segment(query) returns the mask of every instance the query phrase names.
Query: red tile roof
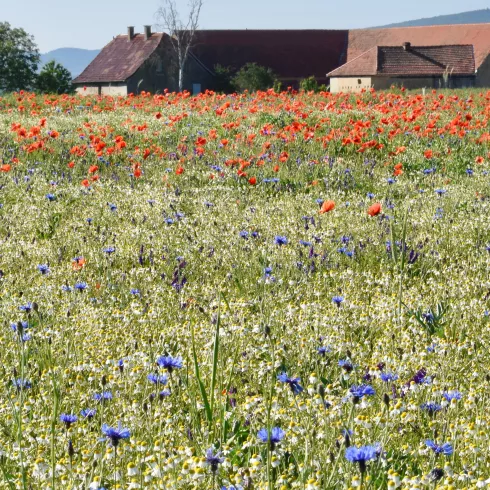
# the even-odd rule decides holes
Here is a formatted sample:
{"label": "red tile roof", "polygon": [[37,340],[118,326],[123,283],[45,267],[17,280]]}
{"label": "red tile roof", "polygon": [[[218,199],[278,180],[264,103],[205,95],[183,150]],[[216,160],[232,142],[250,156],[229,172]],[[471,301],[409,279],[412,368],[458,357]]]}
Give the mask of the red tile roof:
{"label": "red tile roof", "polygon": [[345,59],[344,55],[347,47],[348,30],[202,30],[197,32],[192,50],[196,57],[211,70],[218,64],[238,69],[250,61],[271,68],[278,77],[284,79],[293,79],[304,78],[314,75],[319,81],[326,80],[325,73],[339,66]]}
{"label": "red tile roof", "polygon": [[120,35],[115,37],[110,43],[105,46],[97,56],[78,77],[73,80],[74,83],[113,82],[122,82],[126,80],[138,70],[140,66],[144,63],[159,46],[163,38],[168,35],[161,33],[153,33],[147,41],[143,34],[136,34],[129,42],[128,35]]}
{"label": "red tile roof", "polygon": [[400,46],[378,46],[370,49],[361,55],[328,74],[329,77],[350,76],[370,76],[381,75],[404,76],[440,76],[447,72],[453,75],[475,75],[475,63],[473,45],[446,45],[444,46],[410,46],[407,50]]}
{"label": "red tile roof", "polygon": [[490,23],[485,24],[475,24],[392,28],[366,29],[349,30],[348,38],[347,61],[354,59],[375,46],[400,46],[405,42],[411,42],[413,46],[448,45],[461,44],[465,45],[472,44],[474,48],[475,63],[477,70],[490,52]]}

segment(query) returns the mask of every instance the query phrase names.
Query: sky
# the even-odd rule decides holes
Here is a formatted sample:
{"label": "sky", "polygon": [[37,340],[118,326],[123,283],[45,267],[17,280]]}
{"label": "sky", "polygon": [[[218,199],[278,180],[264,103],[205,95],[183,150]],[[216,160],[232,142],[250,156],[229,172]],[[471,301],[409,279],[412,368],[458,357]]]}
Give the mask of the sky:
{"label": "sky", "polygon": [[[369,27],[433,16],[450,14],[479,9],[488,8],[488,0],[407,0],[231,0],[204,0],[199,26],[204,29],[339,29]],[[135,32],[142,32],[143,24],[157,24],[155,13],[161,4],[159,0],[82,0],[78,2],[67,0],[0,0],[0,22],[6,21],[15,27],[21,27],[34,36],[41,53],[63,47],[72,47],[90,49],[100,49],[116,35],[125,33],[128,25],[136,26]],[[188,0],[175,0],[178,8],[185,14]]]}

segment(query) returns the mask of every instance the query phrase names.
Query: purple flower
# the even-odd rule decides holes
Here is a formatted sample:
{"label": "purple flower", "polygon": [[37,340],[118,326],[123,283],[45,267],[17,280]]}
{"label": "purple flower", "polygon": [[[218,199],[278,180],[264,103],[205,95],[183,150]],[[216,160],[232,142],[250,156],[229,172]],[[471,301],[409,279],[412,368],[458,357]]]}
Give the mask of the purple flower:
{"label": "purple flower", "polygon": [[225,459],[222,457],[222,453],[218,452],[214,453],[213,448],[211,448],[207,450],[206,455],[206,464],[211,467],[211,472],[216,473],[218,469],[218,465],[223,463]]}
{"label": "purple flower", "polygon": [[279,246],[287,245],[288,241],[288,240],[286,236],[281,236],[277,235],[279,236],[275,236],[274,240],[274,244],[278,245]]}
{"label": "purple flower", "polygon": [[94,417],[96,413],[96,409],[93,409],[90,408],[86,409],[82,409],[80,413],[81,416],[85,418],[90,420]]}
{"label": "purple flower", "polygon": [[156,385],[165,385],[168,383],[168,379],[167,375],[161,375],[152,373],[147,376],[148,380],[152,383]]}

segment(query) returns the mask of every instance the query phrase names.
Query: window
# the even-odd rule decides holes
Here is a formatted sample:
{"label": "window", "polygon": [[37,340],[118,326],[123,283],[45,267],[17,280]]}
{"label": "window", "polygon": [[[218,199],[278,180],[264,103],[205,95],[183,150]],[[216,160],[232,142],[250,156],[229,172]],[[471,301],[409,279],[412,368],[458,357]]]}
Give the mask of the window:
{"label": "window", "polygon": [[201,84],[199,83],[193,83],[193,95],[195,95],[201,93]]}
{"label": "window", "polygon": [[362,83],[361,79],[358,79],[357,83],[360,85]]}
{"label": "window", "polygon": [[160,59],[158,59],[156,65],[156,72],[158,73],[162,73],[163,71],[163,61]]}

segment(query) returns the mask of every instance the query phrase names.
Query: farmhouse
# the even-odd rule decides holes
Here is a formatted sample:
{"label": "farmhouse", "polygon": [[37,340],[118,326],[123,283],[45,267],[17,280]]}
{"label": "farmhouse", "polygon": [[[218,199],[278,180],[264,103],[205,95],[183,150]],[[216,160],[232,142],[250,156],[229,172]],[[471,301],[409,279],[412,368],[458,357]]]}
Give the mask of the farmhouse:
{"label": "farmhouse", "polygon": [[[301,79],[313,76],[321,83],[330,84],[332,91],[357,91],[366,87],[387,88],[394,83],[408,88],[427,87],[458,87],[471,86],[490,87],[490,24],[342,30],[198,30],[185,68],[184,89],[194,93],[215,88],[217,82],[216,65],[235,70],[250,62],[271,68],[284,86],[298,87]],[[136,34],[133,27],[129,27],[127,34],[116,36],[73,82],[80,93],[121,95],[146,91],[154,93],[177,89],[177,65],[170,37],[163,33],[152,33],[150,26],[145,26],[142,34]]]}
{"label": "farmhouse", "polygon": [[330,78],[330,87],[332,92],[354,92],[369,88],[386,89],[393,85],[402,86],[409,89],[426,87],[431,88],[457,88],[474,86],[476,80],[474,50],[473,45],[419,46],[412,46],[410,42],[406,42],[401,46],[375,46],[328,74]]}
{"label": "farmhouse", "polygon": [[[321,83],[328,83],[326,73],[342,63],[348,35],[347,30],[201,30],[196,33],[191,52],[185,67],[184,88],[193,93],[215,88],[216,80],[215,67],[219,65],[236,71],[250,61],[272,69],[284,86],[298,86],[301,79],[313,76]],[[165,89],[176,90],[177,68],[174,51],[168,35],[163,33],[152,33],[150,26],[145,26],[143,34],[134,34],[134,27],[128,27],[128,33],[114,38],[73,82],[78,92],[88,94],[100,94],[123,95],[142,91],[161,92]]]}

